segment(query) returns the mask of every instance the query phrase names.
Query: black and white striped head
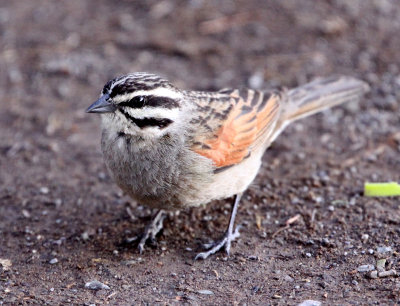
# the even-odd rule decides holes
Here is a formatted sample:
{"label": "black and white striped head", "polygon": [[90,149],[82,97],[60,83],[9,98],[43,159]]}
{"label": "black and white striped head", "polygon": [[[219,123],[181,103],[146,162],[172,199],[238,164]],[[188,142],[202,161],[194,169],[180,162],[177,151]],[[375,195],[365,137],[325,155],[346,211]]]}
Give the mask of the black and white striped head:
{"label": "black and white striped head", "polygon": [[108,128],[116,129],[116,132],[132,135],[138,135],[146,138],[159,137],[173,130],[177,130],[179,127],[182,106],[184,96],[182,92],[167,81],[156,75],[145,73],[133,73],[113,79],[106,83],[102,91],[100,98],[87,109],[87,113],[99,113],[103,114],[103,124]]}

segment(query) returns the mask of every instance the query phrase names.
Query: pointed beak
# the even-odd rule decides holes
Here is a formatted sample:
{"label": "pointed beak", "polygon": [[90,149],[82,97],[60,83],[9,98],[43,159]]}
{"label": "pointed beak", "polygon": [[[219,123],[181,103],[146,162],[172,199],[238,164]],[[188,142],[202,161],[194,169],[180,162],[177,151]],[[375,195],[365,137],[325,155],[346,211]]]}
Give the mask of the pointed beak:
{"label": "pointed beak", "polygon": [[109,95],[107,94],[105,95],[104,95],[99,99],[87,108],[86,113],[107,113],[114,112],[116,109],[115,105],[108,101],[109,97]]}

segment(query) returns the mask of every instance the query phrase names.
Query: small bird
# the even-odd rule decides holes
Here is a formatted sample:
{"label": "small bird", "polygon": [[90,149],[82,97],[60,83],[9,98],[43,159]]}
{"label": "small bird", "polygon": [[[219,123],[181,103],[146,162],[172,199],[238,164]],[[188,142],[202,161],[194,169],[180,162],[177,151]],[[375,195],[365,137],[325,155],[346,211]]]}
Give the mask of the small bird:
{"label": "small bird", "polygon": [[368,89],[368,85],[362,81],[351,77],[339,76],[317,79],[305,85],[292,89],[278,89],[261,91],[249,89],[223,89],[217,92],[189,91],[179,89],[166,80],[156,75],[147,73],[132,73],[111,80],[105,84],[99,99],[86,109],[88,113],[100,113],[102,118],[102,129],[101,146],[105,162],[118,186],[127,194],[139,203],[159,210],[145,230],[139,244],[139,251],[143,252],[146,241],[153,240],[162,228],[166,210],[182,209],[202,205],[214,200],[234,197],[228,228],[222,238],[216,242],[206,251],[197,254],[196,259],[205,259],[223,248],[229,256],[232,241],[239,236],[239,227],[233,228],[241,196],[255,178],[260,168],[264,152],[287,125],[298,119],[305,117],[342,103],[358,101]]}

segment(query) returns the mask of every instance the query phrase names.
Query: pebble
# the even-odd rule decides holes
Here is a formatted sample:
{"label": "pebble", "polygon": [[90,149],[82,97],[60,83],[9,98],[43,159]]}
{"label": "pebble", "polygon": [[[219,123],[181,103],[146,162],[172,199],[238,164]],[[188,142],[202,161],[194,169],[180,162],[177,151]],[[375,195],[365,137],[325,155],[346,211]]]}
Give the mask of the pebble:
{"label": "pebble", "polygon": [[26,218],[30,218],[31,216],[29,212],[30,211],[28,211],[24,209],[22,211],[22,215]]}
{"label": "pebble", "polygon": [[40,189],[40,193],[44,194],[48,194],[49,192],[49,188],[47,187],[41,187]]}
{"label": "pebble", "polygon": [[95,280],[85,283],[85,288],[92,290],[99,290],[103,289],[108,290],[110,289],[110,287],[96,280]]}
{"label": "pebble", "polygon": [[357,271],[360,272],[367,272],[371,271],[375,269],[374,265],[368,264],[364,265],[362,265],[357,268]]}
{"label": "pebble", "polygon": [[398,274],[396,270],[392,269],[391,270],[383,271],[378,271],[376,270],[372,271],[369,275],[369,277],[373,279],[380,278],[388,277],[393,276],[398,276]]}
{"label": "pebble", "polygon": [[127,261],[123,261],[122,263],[128,266],[134,265],[138,263],[138,261],[136,260],[125,260]]}
{"label": "pebble", "polygon": [[346,21],[342,18],[338,16],[333,16],[329,17],[323,21],[321,23],[319,27],[322,32],[329,35],[340,34],[344,32],[348,27],[348,25]]}
{"label": "pebble", "polygon": [[59,262],[57,258],[53,258],[48,262],[53,265],[54,264],[55,264]]}
{"label": "pebble", "polygon": [[56,207],[60,207],[61,206],[63,202],[62,199],[58,198],[54,201],[54,202],[56,206]]}
{"label": "pebble", "polygon": [[398,275],[396,270],[392,269],[391,270],[380,272],[378,272],[378,277],[383,278],[383,277],[396,276]]}
{"label": "pebble", "polygon": [[205,295],[214,295],[214,293],[212,291],[208,290],[198,290],[197,293]]}
{"label": "pebble", "polygon": [[377,268],[378,272],[383,272],[385,269],[386,259],[380,259],[378,260],[377,261]]}
{"label": "pebble", "polygon": [[9,270],[12,265],[12,264],[11,260],[7,259],[4,259],[0,258],[0,264],[5,271]]}
{"label": "pebble", "polygon": [[292,276],[286,275],[285,274],[284,279],[286,282],[293,282],[294,280],[294,278],[290,277]]}
{"label": "pebble", "polygon": [[323,304],[319,301],[313,300],[306,300],[297,305],[300,306],[319,306]]}
{"label": "pebble", "polygon": [[377,251],[379,254],[383,254],[388,252],[392,252],[392,247],[390,246],[379,246],[381,247],[377,247]]}
{"label": "pebble", "polygon": [[369,235],[367,234],[363,234],[361,237],[362,242],[365,243],[368,241],[369,237]]}
{"label": "pebble", "polygon": [[372,249],[368,249],[368,253],[371,255],[374,254],[374,250]]}
{"label": "pebble", "polygon": [[81,238],[85,241],[89,240],[89,236],[88,232],[84,231],[86,232],[84,232],[81,234]]}

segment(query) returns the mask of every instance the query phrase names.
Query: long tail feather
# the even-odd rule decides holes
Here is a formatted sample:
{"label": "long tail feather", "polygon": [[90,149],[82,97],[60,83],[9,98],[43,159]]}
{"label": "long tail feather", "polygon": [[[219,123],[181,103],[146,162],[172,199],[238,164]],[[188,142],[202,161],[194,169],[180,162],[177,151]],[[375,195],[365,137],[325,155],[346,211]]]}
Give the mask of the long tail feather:
{"label": "long tail feather", "polygon": [[281,118],[285,125],[298,119],[306,117],[331,107],[344,103],[357,101],[369,90],[369,86],[365,82],[351,77],[341,76],[335,76],[337,77],[319,78],[305,85],[304,85],[288,91],[288,105],[286,106]]}

